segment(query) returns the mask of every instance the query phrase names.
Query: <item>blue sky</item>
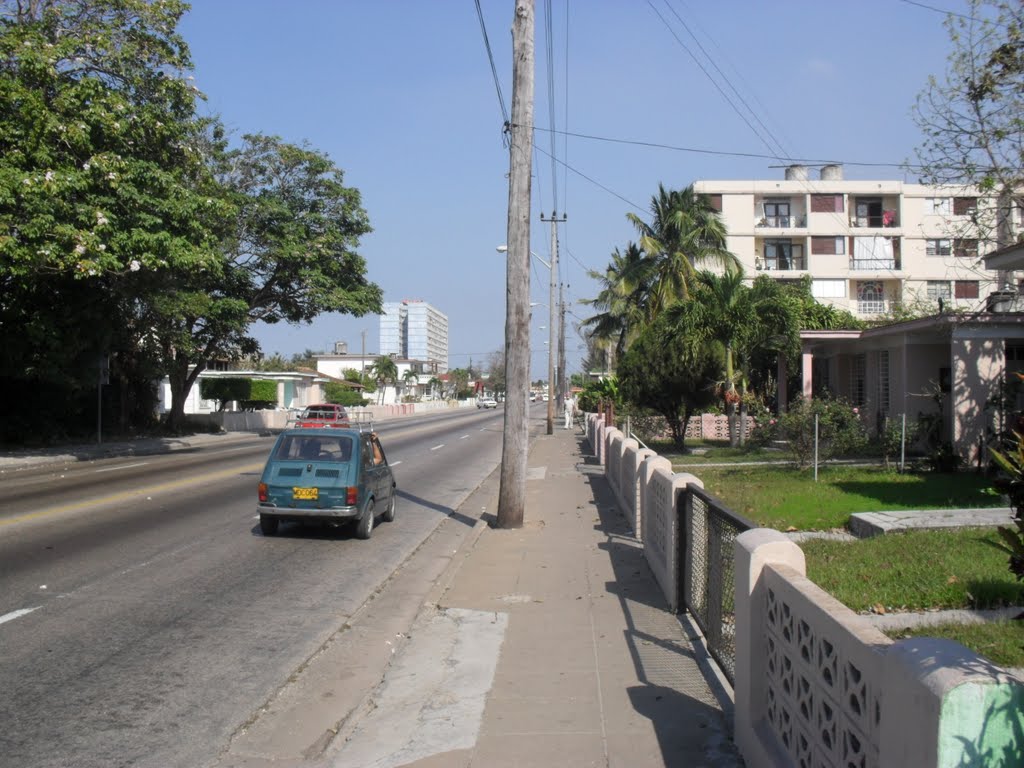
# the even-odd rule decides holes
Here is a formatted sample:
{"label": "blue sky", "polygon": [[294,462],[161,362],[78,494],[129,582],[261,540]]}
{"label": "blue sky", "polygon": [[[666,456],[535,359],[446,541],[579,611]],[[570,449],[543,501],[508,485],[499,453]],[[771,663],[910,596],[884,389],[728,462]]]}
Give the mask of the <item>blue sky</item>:
{"label": "blue sky", "polygon": [[[659,183],[678,189],[698,179],[782,178],[781,159],[737,157],[717,153],[781,154],[765,146],[772,138],[788,157],[897,164],[911,158],[920,137],[909,112],[929,75],[943,73],[949,48],[942,14],[903,0],[781,0],[773,3],[742,0],[551,0],[554,124],[559,131],[705,150],[704,154],[558,136],[555,154],[561,162],[554,185],[550,157],[535,153],[531,239],[535,252],[550,260],[550,230],[538,214],[568,214],[559,232],[561,269],[570,321],[590,314],[578,301],[597,294],[587,269],[603,270],[613,249],[636,237],[626,212],[644,214]],[[500,108],[473,0],[196,0],[179,28],[191,47],[197,84],[208,97],[204,110],[218,114],[235,133],[264,132],[325,151],[346,173],[346,182],[360,190],[374,230],[360,244],[370,278],[382,287],[386,301],[422,298],[449,316],[451,367],[479,364],[503,345],[505,264],[495,247],[506,242],[508,152],[502,145]],[[329,314],[305,326],[259,326],[255,332],[266,354],[330,349],[335,341],[347,341],[351,351],[377,351],[378,318]],[[511,28],[514,0],[480,0],[505,102],[511,108]],[[546,28],[547,4],[536,0],[536,127],[550,128]],[[532,377],[547,378],[547,307],[537,306],[531,327]],[[846,166],[846,178],[916,179],[899,169]],[[548,271],[537,262],[530,281],[532,301],[548,303]],[[577,372],[583,343],[567,322],[567,369]],[[961,0],[936,0],[925,4],[960,13]],[[536,132],[537,148],[551,152],[550,133]],[[747,120],[741,118],[717,88],[729,94]]]}

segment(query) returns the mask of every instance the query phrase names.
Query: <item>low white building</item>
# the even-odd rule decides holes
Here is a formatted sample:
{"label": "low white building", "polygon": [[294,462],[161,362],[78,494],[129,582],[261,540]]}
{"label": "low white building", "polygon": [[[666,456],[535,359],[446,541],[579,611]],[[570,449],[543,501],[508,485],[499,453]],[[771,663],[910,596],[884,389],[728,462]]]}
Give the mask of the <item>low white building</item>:
{"label": "low white building", "polygon": [[[429,381],[439,375],[437,362],[392,357],[398,371],[397,384],[391,384],[384,387],[383,398],[380,391],[365,394],[370,402],[382,404],[396,404],[406,397],[427,399],[434,395],[430,390]],[[325,354],[316,356],[318,373],[337,379],[345,379],[345,371],[354,370],[366,375],[380,358],[379,354],[372,355],[340,354]],[[406,374],[411,371],[416,377],[406,379]]]}
{"label": "low white building", "polygon": [[[323,384],[329,380],[313,372],[223,371],[202,371],[186,397],[184,413],[188,415],[210,414],[216,412],[218,405],[217,401],[202,399],[200,392],[200,383],[203,379],[224,378],[243,378],[275,381],[277,385],[277,404],[279,408],[298,409],[323,400]],[[158,386],[159,413],[166,413],[170,410],[172,397],[169,379],[165,377]]]}

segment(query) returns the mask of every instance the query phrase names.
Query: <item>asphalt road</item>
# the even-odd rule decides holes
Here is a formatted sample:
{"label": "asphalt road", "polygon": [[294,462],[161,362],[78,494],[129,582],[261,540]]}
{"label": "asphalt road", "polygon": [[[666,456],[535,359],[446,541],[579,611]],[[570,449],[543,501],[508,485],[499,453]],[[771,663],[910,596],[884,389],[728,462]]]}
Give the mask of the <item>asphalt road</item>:
{"label": "asphalt road", "polygon": [[194,768],[212,763],[234,733],[347,619],[500,462],[503,410],[457,413],[379,425],[378,430],[400,489],[397,521],[378,525],[369,541],[356,540],[350,531],[283,525],[278,537],[260,537],[255,509],[255,484],[272,439],[260,438],[190,452],[89,462],[58,470],[20,472],[0,483],[0,765],[4,768],[145,766]]}

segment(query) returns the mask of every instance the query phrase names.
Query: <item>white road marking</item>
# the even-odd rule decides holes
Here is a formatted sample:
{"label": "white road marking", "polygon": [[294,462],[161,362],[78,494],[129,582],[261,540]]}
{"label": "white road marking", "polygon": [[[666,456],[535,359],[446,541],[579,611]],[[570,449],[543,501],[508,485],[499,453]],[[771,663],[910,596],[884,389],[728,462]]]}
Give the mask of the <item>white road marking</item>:
{"label": "white road marking", "polygon": [[432,451],[437,450],[444,447],[445,444],[440,444],[435,446],[430,449]]}
{"label": "white road marking", "polygon": [[459,438],[461,440],[466,439],[470,436],[468,434],[466,435],[464,435]]}
{"label": "white road marking", "polygon": [[0,616],[0,624],[13,620],[37,610],[42,606],[38,606],[31,608],[17,610]]}
{"label": "white road marking", "polygon": [[151,462],[138,462],[132,464],[124,465],[120,465],[115,467],[111,467],[100,469],[94,470],[96,473],[113,471],[118,470],[148,465]]}
{"label": "white road marking", "polygon": [[390,462],[390,466],[394,467],[402,463],[402,461],[400,460],[398,461],[394,461]]}

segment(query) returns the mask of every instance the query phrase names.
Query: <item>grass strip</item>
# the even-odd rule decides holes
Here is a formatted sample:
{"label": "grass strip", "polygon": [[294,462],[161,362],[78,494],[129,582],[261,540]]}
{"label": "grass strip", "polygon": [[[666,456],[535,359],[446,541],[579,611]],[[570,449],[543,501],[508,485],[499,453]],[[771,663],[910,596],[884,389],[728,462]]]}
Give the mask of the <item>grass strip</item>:
{"label": "grass strip", "polygon": [[784,530],[826,530],[845,527],[851,514],[857,512],[941,508],[970,508],[1004,506],[1003,500],[990,491],[991,481],[986,476],[970,473],[897,473],[878,467],[831,465],[819,470],[819,480],[815,484],[812,472],[789,466],[690,467],[686,470],[700,478],[709,492],[718,497],[733,510],[763,526]]}
{"label": "grass strip", "polygon": [[998,665],[1004,667],[1024,668],[1024,620],[1003,620],[999,621],[974,624],[948,624],[917,627],[894,630],[886,630],[885,634],[895,640],[918,636],[942,638],[956,641]]}
{"label": "grass strip", "polygon": [[800,544],[806,556],[808,577],[854,611],[882,610],[886,612],[965,608],[994,608],[1024,604],[1024,584],[1017,582],[1007,568],[1007,555],[994,547],[998,535],[991,529],[911,530],[853,542],[813,540]]}

